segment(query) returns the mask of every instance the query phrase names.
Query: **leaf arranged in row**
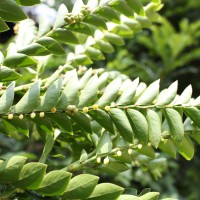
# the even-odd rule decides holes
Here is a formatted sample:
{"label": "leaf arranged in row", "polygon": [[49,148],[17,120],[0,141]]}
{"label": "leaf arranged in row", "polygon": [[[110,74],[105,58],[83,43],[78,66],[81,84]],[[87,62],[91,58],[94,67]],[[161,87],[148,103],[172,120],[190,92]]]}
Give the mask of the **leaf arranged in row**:
{"label": "leaf arranged in row", "polygon": [[[32,162],[25,164],[27,158],[22,156],[14,156],[0,163],[0,182],[3,184],[10,184],[17,188],[25,190],[32,190],[39,194],[46,196],[60,196],[61,199],[103,199],[112,199],[121,198],[123,199],[126,195],[121,195],[124,189],[116,185],[108,183],[102,183],[98,184],[99,177],[93,175],[87,174],[81,174],[71,178],[72,174],[63,170],[56,170],[46,173],[47,165],[37,162]],[[140,199],[150,199],[159,195],[160,194],[151,192],[136,198]],[[127,195],[133,199],[137,196]]]}

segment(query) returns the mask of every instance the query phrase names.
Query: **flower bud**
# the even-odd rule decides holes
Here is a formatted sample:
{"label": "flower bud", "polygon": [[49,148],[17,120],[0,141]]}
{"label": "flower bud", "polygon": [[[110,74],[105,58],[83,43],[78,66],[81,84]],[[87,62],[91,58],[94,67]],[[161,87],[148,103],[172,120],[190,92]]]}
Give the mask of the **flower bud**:
{"label": "flower bud", "polygon": [[99,106],[98,108],[98,104],[97,106],[96,104],[92,106],[94,110],[98,110]]}
{"label": "flower bud", "polygon": [[119,158],[122,154],[121,150],[118,150],[117,152],[117,156],[119,156]]}
{"label": "flower bud", "polygon": [[128,150],[128,154],[131,155],[133,151],[130,147]]}
{"label": "flower bud", "polygon": [[96,159],[97,164],[98,163],[101,163],[101,157],[99,155]]}
{"label": "flower bud", "polygon": [[30,116],[32,119],[36,117],[36,113],[34,112],[33,111],[30,115]]}
{"label": "flower bud", "polygon": [[85,107],[81,110],[85,113],[87,113],[89,111],[88,107]]}
{"label": "flower bud", "polygon": [[23,119],[24,117],[23,113],[22,115],[21,113],[19,116],[19,119]]}
{"label": "flower bud", "polygon": [[56,108],[54,107],[52,108],[51,109],[51,113],[55,113],[56,112]]}
{"label": "flower bud", "polygon": [[44,117],[45,113],[44,112],[40,112],[39,115],[40,117]]}
{"label": "flower bud", "polygon": [[138,149],[142,149],[142,144],[138,144],[137,148],[138,146]]}
{"label": "flower bud", "polygon": [[9,120],[13,119],[14,115],[11,113],[8,114],[8,119],[11,119]]}
{"label": "flower bud", "polygon": [[103,108],[107,111],[110,111],[110,106],[105,106],[105,108]]}
{"label": "flower bud", "polygon": [[103,162],[106,166],[109,162],[109,160],[108,155],[106,158],[104,158]]}

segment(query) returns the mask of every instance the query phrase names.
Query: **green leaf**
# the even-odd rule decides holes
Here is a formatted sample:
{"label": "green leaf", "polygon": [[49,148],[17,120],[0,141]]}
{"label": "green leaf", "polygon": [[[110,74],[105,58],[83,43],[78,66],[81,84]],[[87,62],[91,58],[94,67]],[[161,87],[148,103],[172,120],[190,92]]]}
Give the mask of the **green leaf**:
{"label": "green leaf", "polygon": [[3,21],[1,17],[0,18],[0,32],[3,32],[9,30],[9,28],[5,22]]}
{"label": "green leaf", "polygon": [[41,185],[39,189],[38,189],[35,191],[43,195],[48,196],[55,196],[62,195],[66,189],[68,184],[71,177],[71,173],[66,172],[61,170],[54,170],[56,171],[52,171],[45,175]]}
{"label": "green leaf", "polygon": [[20,100],[14,107],[15,112],[18,113],[27,113],[31,112],[37,107],[40,95],[40,87],[38,82],[36,82],[25,94]]}
{"label": "green leaf", "polygon": [[132,38],[133,36],[133,32],[127,25],[123,24],[117,24],[109,23],[108,26],[109,29],[111,29],[111,32],[116,34],[122,37],[127,38]]}
{"label": "green leaf", "polygon": [[170,133],[171,133],[173,138],[179,142],[181,142],[182,139],[184,135],[184,129],[182,119],[179,113],[175,110],[170,108],[166,108],[165,111],[165,115],[170,129]]}
{"label": "green leaf", "polygon": [[105,59],[105,58],[101,51],[93,47],[89,46],[85,48],[85,52],[83,52],[93,60],[98,60],[96,61],[101,60]]}
{"label": "green leaf", "polygon": [[41,39],[37,40],[37,44],[38,43],[50,51],[52,54],[57,55],[61,55],[65,54],[65,50],[63,48],[57,41],[50,37],[42,37]]}
{"label": "green leaf", "polygon": [[16,1],[19,5],[28,6],[32,6],[36,4],[40,4],[42,2],[39,0],[28,0],[30,1],[24,0],[16,0]]}
{"label": "green leaf", "polygon": [[176,158],[176,150],[174,145],[172,141],[173,140],[168,139],[168,140],[163,141],[165,142],[160,142],[159,147],[163,152],[165,152],[174,158]]}
{"label": "green leaf", "polygon": [[11,134],[16,134],[21,133],[26,136],[28,137],[29,135],[29,130],[27,125],[26,120],[22,120],[17,117],[15,117],[11,120],[7,119],[3,119],[3,123],[6,129],[10,132],[11,136],[13,135]]}
{"label": "green leaf", "polygon": [[63,195],[60,197],[63,199],[69,198],[70,199],[84,199],[88,197],[92,192],[97,184],[99,177],[93,175],[87,174],[80,174],[82,175],[78,175],[71,179],[68,185],[67,189]]}
{"label": "green leaf", "polygon": [[75,65],[79,65],[77,66],[82,65],[91,65],[93,62],[87,55],[83,54],[79,54],[75,55],[73,59],[69,61],[73,62],[70,64]]}
{"label": "green leaf", "polygon": [[33,190],[37,189],[40,185],[42,181],[46,171],[47,165],[40,163],[36,163],[32,162],[30,163],[26,163],[28,164],[24,165],[21,171],[19,176],[18,181],[17,181],[13,183],[12,184],[19,188],[29,190]]}
{"label": "green leaf", "polygon": [[12,157],[0,164],[0,183],[9,183],[17,180],[19,176],[21,170],[27,159],[26,157],[20,156],[14,156]]}
{"label": "green leaf", "polygon": [[145,83],[141,82],[140,82],[136,90],[136,93],[134,98],[133,101],[134,102],[143,94],[147,87]]}
{"label": "green leaf", "polygon": [[51,54],[51,52],[47,49],[41,45],[36,43],[35,43],[28,45],[22,49],[17,52],[21,53],[31,56],[43,56]]}
{"label": "green leaf", "polygon": [[128,17],[133,17],[134,15],[133,11],[129,6],[126,1],[122,0],[118,0],[118,1],[111,2],[110,5],[112,7],[119,12],[124,15]]}
{"label": "green leaf", "polygon": [[33,66],[37,64],[37,61],[28,56],[24,54],[18,53],[14,54],[13,54],[5,58],[4,62],[2,63],[5,65],[9,67],[10,68],[17,68],[26,67]]}
{"label": "green leaf", "polygon": [[91,110],[87,113],[96,121],[109,132],[113,134],[114,134],[114,129],[112,121],[109,114],[103,110],[97,109],[99,110]]}
{"label": "green leaf", "polygon": [[148,193],[147,193],[141,196],[140,197],[141,200],[158,200],[159,196],[159,193],[157,192],[150,192]]}
{"label": "green leaf", "polygon": [[21,77],[21,75],[16,72],[15,71],[8,68],[4,66],[0,66],[0,82],[7,82],[15,80]]}
{"label": "green leaf", "polygon": [[81,33],[87,35],[92,36],[93,34],[92,30],[89,25],[83,22],[78,22],[80,23],[75,23],[67,26],[67,30],[68,29],[74,32]]}
{"label": "green leaf", "polygon": [[160,142],[161,138],[161,132],[162,134],[161,127],[161,122],[160,118],[156,112],[152,110],[148,109],[147,109],[146,113],[146,117],[148,125],[149,140],[152,145],[156,148],[157,148]]}
{"label": "green leaf", "polygon": [[15,82],[12,82],[7,88],[4,92],[2,96],[0,98],[0,114],[7,113],[12,105],[13,104],[14,96],[14,92]]}
{"label": "green leaf", "polygon": [[47,114],[47,115],[59,128],[60,129],[63,131],[68,133],[72,135],[73,133],[71,121],[65,113],[53,113],[51,114]]}
{"label": "green leaf", "polygon": [[39,17],[39,23],[38,38],[39,38],[47,34],[51,29],[51,25],[50,21],[47,16],[43,15],[42,15],[40,16]]}
{"label": "green leaf", "polygon": [[179,97],[175,102],[174,105],[179,105],[188,103],[190,101],[192,94],[192,88],[190,84],[182,93]]}
{"label": "green leaf", "polygon": [[54,138],[52,134],[46,134],[46,139],[42,154],[39,161],[41,163],[45,163],[48,156],[52,149],[54,145]]}
{"label": "green leaf", "polygon": [[83,149],[81,152],[81,155],[79,161],[81,163],[85,162],[88,158],[88,156],[87,152]]}
{"label": "green leaf", "polygon": [[57,108],[66,109],[67,107],[67,105],[77,105],[78,103],[78,78],[76,72],[75,72],[68,81],[66,85],[63,90],[61,95],[56,106]]}
{"label": "green leaf", "polygon": [[100,155],[109,153],[112,149],[112,141],[109,133],[105,131],[104,131],[99,140],[97,145],[96,150],[97,155]]}
{"label": "green leaf", "polygon": [[178,149],[179,152],[185,159],[190,160],[193,158],[194,154],[194,146],[191,140],[188,135],[185,135],[183,138],[181,143],[178,142],[174,140],[175,141],[173,141],[175,145]]}
{"label": "green leaf", "polygon": [[81,126],[79,127],[85,130],[85,131],[91,134],[92,134],[92,130],[90,122],[88,117],[84,114],[80,112],[76,113],[75,113],[69,116],[79,125]]}
{"label": "green leaf", "polygon": [[194,107],[184,107],[183,112],[184,110],[184,112],[194,123],[196,125],[200,128],[200,110],[198,108]]}
{"label": "green leaf", "polygon": [[89,80],[92,76],[93,75],[93,71],[91,67],[90,69],[85,72],[87,73],[84,73],[84,74],[79,81],[78,86],[79,84],[79,89],[83,89],[86,85]]}
{"label": "green leaf", "polygon": [[119,46],[123,46],[125,43],[122,37],[117,34],[108,32],[106,32],[105,34],[104,32],[104,37],[105,41],[106,41],[114,45]]}
{"label": "green leaf", "polygon": [[60,93],[60,92],[62,85],[62,80],[60,77],[59,79],[51,84],[45,93],[41,98],[39,105],[36,110],[37,111],[49,111],[56,106]]}
{"label": "green leaf", "polygon": [[84,4],[82,0],[76,0],[73,6],[72,11],[73,14],[77,14],[81,12],[81,7],[85,5]]}
{"label": "green leaf", "polygon": [[55,22],[53,28],[54,29],[56,29],[66,24],[66,21],[65,23],[64,18],[68,12],[68,10],[66,6],[64,5],[66,4],[61,4],[58,10]]}
{"label": "green leaf", "polygon": [[149,140],[148,131],[148,124],[146,119],[143,114],[136,110],[132,109],[127,109],[127,115],[129,119],[129,121],[134,132],[134,133],[141,144],[147,144]]}
{"label": "green leaf", "polygon": [[98,184],[95,188],[91,195],[90,195],[88,199],[91,200],[106,200],[117,199],[122,192],[123,190],[124,189],[116,185],[108,183],[100,183],[102,184]]}
{"label": "green leaf", "polygon": [[94,14],[91,14],[89,15],[84,18],[84,22],[98,27],[98,29],[105,30],[107,30],[107,26],[104,19],[101,17]]}
{"label": "green leaf", "polygon": [[115,23],[120,23],[120,18],[116,11],[115,11],[111,8],[107,6],[103,6],[99,8],[96,12],[96,13],[104,18],[109,21],[111,21]]}
{"label": "green leaf", "polygon": [[117,101],[117,105],[127,105],[131,103],[133,99],[133,98],[135,95],[137,87],[139,83],[139,78],[136,79],[127,86],[123,91],[123,92]]}
{"label": "green leaf", "polygon": [[118,94],[121,84],[121,79],[119,78],[114,79],[112,82],[110,82],[106,88],[104,93],[103,94],[99,99],[96,104],[97,104],[102,107],[109,105],[114,101],[115,101],[116,98]]}
{"label": "green leaf", "polygon": [[143,154],[153,159],[155,158],[155,153],[152,147],[147,146],[143,146],[141,149],[137,149],[137,153],[138,152],[141,154]]}
{"label": "green leaf", "polygon": [[2,52],[0,50],[0,64],[3,63],[4,59],[4,56]]}
{"label": "green leaf", "polygon": [[126,115],[121,109],[115,108],[111,108],[110,112],[109,112],[114,123],[123,139],[131,143],[133,142],[133,132],[130,124],[128,119]]}
{"label": "green leaf", "polygon": [[139,15],[144,16],[145,14],[141,0],[127,0],[127,4]]}
{"label": "green leaf", "polygon": [[164,90],[161,95],[161,93],[160,93],[157,100],[156,105],[167,105],[171,103],[174,99],[176,96],[178,87],[178,83],[176,80],[175,82],[171,84],[168,88],[169,89]]}
{"label": "green leaf", "polygon": [[136,102],[135,104],[138,105],[147,105],[153,102],[153,101],[157,96],[159,93],[159,86],[160,80],[158,80],[154,82],[147,87],[147,88],[139,98]]}
{"label": "green leaf", "polygon": [[95,48],[99,49],[103,52],[107,53],[111,53],[115,51],[114,50],[113,46],[109,43],[105,41],[98,39],[100,40],[96,40],[94,46]]}
{"label": "green leaf", "polygon": [[132,195],[124,194],[125,195],[121,195],[118,199],[119,200],[140,200],[140,198]]}
{"label": "green leaf", "polygon": [[72,44],[79,44],[79,40],[78,39],[72,31],[65,29],[57,28],[59,29],[57,29],[48,36],[51,37],[57,41],[62,43],[69,44],[69,43]]}
{"label": "green leaf", "polygon": [[8,21],[14,22],[23,20],[27,18],[27,16],[24,11],[20,8],[15,1],[7,0],[3,0],[1,1],[0,2],[0,16],[3,20]]}
{"label": "green leaf", "polygon": [[98,91],[98,77],[96,73],[92,78],[90,78],[83,90],[82,90],[80,95],[79,98],[79,102],[78,106],[81,107],[88,106],[96,100]]}

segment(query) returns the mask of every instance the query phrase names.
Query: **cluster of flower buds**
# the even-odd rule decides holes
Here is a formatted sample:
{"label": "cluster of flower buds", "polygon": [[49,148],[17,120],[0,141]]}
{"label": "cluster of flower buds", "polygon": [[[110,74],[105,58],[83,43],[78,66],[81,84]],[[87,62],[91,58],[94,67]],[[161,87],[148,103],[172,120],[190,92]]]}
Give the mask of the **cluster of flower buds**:
{"label": "cluster of flower buds", "polygon": [[74,105],[68,105],[67,108],[66,112],[69,114],[73,114],[78,112],[78,108]]}
{"label": "cluster of flower buds", "polygon": [[86,16],[91,13],[91,10],[89,6],[87,5],[83,5],[81,8],[81,13],[85,16]]}

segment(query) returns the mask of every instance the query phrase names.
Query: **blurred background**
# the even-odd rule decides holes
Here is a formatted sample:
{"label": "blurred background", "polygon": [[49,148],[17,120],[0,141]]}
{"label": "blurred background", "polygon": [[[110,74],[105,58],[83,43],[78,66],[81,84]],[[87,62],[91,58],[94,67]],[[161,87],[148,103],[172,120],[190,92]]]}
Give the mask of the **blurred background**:
{"label": "blurred background", "polygon": [[[147,29],[140,32],[135,33],[134,38],[126,40],[126,48],[122,47],[117,47],[115,53],[107,55],[104,61],[94,63],[92,67],[96,68],[105,67],[109,70],[117,70],[133,79],[139,77],[141,81],[145,82],[149,84],[157,79],[161,78],[161,87],[166,87],[176,80],[179,80],[179,93],[190,84],[192,84],[193,90],[193,98],[200,95],[200,40],[200,1],[196,0],[163,0],[164,6],[160,12],[161,17],[160,22],[153,25],[151,30]],[[102,181],[108,181],[117,183],[126,187],[134,187],[140,191],[144,188],[151,188],[162,193],[162,197],[175,197],[179,199],[190,200],[195,200],[200,199],[200,192],[199,188],[200,182],[200,175],[199,171],[200,167],[200,149],[196,144],[196,152],[195,156],[191,161],[187,161],[179,155],[175,160],[163,155],[161,156],[168,159],[166,169],[154,173],[150,173],[143,168],[135,168],[117,175],[113,175],[102,174]],[[66,4],[68,8],[72,7],[74,1],[64,0],[43,0],[43,4],[29,8],[24,8],[28,15],[38,23],[40,15],[45,15],[49,19],[50,23],[54,21],[57,9],[61,3]],[[0,50],[5,50],[8,44],[13,38],[14,32],[13,30],[14,24],[10,23],[11,30],[4,33],[0,33]],[[7,140],[0,135],[0,153],[4,153],[12,147],[12,151],[14,140]],[[50,59],[48,64],[52,70],[66,60],[63,58],[54,57],[54,59]],[[20,143],[15,147],[16,150],[21,148],[19,147],[24,145]],[[23,80],[29,79],[28,71]]]}

